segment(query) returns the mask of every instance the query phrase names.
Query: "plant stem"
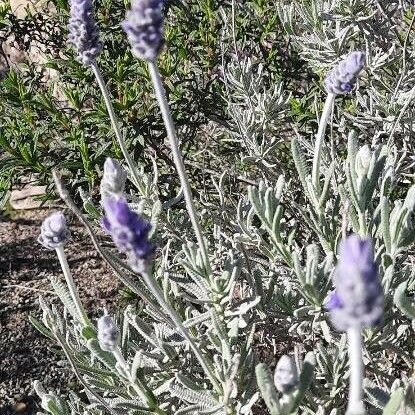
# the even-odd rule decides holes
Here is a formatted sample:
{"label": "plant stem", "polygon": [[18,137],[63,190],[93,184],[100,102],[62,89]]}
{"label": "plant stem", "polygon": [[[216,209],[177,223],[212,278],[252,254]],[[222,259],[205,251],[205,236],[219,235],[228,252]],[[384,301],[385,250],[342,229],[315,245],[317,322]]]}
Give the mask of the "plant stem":
{"label": "plant stem", "polygon": [[347,333],[348,339],[349,358],[350,366],[350,376],[349,399],[347,413],[349,415],[358,415],[365,413],[363,402],[363,378],[362,341],[362,333],[360,327],[354,327],[348,329]]}
{"label": "plant stem", "polygon": [[135,163],[129,153],[119,125],[119,123],[116,117],[108,89],[105,83],[100,70],[95,61],[91,64],[91,68],[95,76],[99,86],[110,118],[111,124],[115,134],[121,150],[126,161],[136,186],[139,187],[140,181],[139,175],[138,175]]}
{"label": "plant stem", "polygon": [[359,234],[364,237],[367,236],[367,229],[365,217],[365,213],[361,211],[358,212],[359,224]]}
{"label": "plant stem", "polygon": [[328,92],[324,106],[322,114],[320,119],[318,131],[316,137],[314,152],[312,171],[312,182],[315,189],[320,194],[320,168],[321,158],[322,146],[327,124],[333,108],[334,102],[336,95]]}
{"label": "plant stem", "polygon": [[195,343],[193,339],[189,334],[183,324],[180,317],[174,309],[165,299],[162,292],[154,279],[145,271],[141,273],[141,274],[145,282],[152,293],[176,326],[178,330],[181,334],[188,342],[200,364],[211,382],[216,391],[221,394],[222,393],[222,389],[215,376],[212,370],[202,354],[199,350]]}
{"label": "plant stem", "polygon": [[173,158],[180,180],[182,186],[187,209],[206,267],[210,272],[210,264],[207,249],[200,225],[198,215],[194,204],[190,186],[183,161],[182,155],[180,149],[176,131],[170,111],[165,92],[157,65],[153,62],[148,62],[149,69],[153,84],[156,96],[164,122],[172,151]]}
{"label": "plant stem", "polygon": [[56,252],[69,290],[71,297],[74,303],[79,316],[80,320],[84,326],[92,326],[83,307],[76,287],[72,276],[70,270],[67,260],[66,255],[64,251],[63,246],[56,247]]}

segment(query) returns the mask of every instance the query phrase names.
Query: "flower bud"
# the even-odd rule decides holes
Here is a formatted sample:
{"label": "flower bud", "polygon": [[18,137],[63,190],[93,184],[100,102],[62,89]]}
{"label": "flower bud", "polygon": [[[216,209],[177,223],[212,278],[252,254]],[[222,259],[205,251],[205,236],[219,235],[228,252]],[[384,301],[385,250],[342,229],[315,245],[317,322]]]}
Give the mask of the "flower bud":
{"label": "flower bud", "polygon": [[363,145],[365,146],[361,147],[357,153],[356,157],[355,166],[355,170],[358,176],[366,176],[370,165],[372,154],[368,145]]}
{"label": "flower bud", "polygon": [[41,233],[38,238],[38,241],[46,248],[52,250],[57,248],[66,244],[70,237],[70,233],[67,228],[65,216],[60,212],[55,212],[47,217],[43,222],[41,226]]}
{"label": "flower bud", "polygon": [[104,164],[104,172],[100,188],[101,196],[103,200],[110,197],[117,196],[122,196],[124,192],[126,179],[127,175],[126,172],[117,160],[111,158],[107,158]]}
{"label": "flower bud", "polygon": [[350,92],[355,86],[358,76],[365,64],[365,54],[359,51],[355,51],[346,56],[343,60],[330,71],[326,77],[324,84],[327,92],[334,94],[345,94]]}
{"label": "flower bud", "polygon": [[110,316],[106,315],[99,318],[97,326],[98,326],[98,339],[100,346],[102,350],[111,352],[118,346],[119,332],[118,328],[113,321]]}
{"label": "flower bud", "polygon": [[278,362],[275,370],[274,379],[274,383],[278,391],[284,394],[291,392],[298,382],[298,373],[296,365],[293,359],[287,355],[283,355]]}

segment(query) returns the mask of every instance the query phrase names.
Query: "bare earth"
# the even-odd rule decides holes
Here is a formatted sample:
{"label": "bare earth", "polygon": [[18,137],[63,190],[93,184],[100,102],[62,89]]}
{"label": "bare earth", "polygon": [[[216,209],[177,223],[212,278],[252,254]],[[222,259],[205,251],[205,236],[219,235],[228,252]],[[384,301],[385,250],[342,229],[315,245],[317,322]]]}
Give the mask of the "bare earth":
{"label": "bare earth", "polygon": [[[41,221],[52,212],[45,209],[15,214],[10,218],[0,215],[0,415],[23,414],[34,414],[40,409],[31,384],[35,380],[41,380],[47,390],[51,389],[58,393],[64,393],[75,380],[67,366],[57,347],[35,330],[28,320],[30,313],[41,319],[37,300],[40,294],[50,302],[56,300],[56,296],[51,292],[49,277],[53,275],[62,275],[55,253],[42,247],[37,241]],[[81,298],[90,316],[98,316],[104,307],[112,308],[118,296],[118,283],[95,251],[84,230],[75,223],[70,223],[72,239],[66,250],[73,275],[79,289]]]}

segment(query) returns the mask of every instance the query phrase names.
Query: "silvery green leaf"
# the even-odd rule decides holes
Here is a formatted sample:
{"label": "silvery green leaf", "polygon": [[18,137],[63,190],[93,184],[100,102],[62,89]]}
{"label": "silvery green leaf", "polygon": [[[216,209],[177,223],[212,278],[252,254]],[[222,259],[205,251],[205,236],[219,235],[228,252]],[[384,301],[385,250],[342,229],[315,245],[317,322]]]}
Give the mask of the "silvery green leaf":
{"label": "silvery green leaf", "polygon": [[404,390],[401,388],[399,388],[393,392],[390,398],[390,399],[386,405],[383,410],[382,415],[397,415],[402,403],[404,399]]}
{"label": "silvery green leaf", "polygon": [[93,220],[98,220],[100,219],[102,215],[100,209],[96,207],[92,200],[91,195],[87,193],[84,189],[80,188],[79,189],[79,194],[83,202],[83,207],[84,209]]}
{"label": "silvery green leaf", "polygon": [[134,328],[142,336],[151,344],[155,347],[158,347],[159,343],[155,334],[153,328],[146,323],[137,315],[132,313],[131,309],[126,309],[125,314],[126,312],[126,317],[128,321]]}
{"label": "silvery green leaf", "polygon": [[141,366],[143,358],[143,354],[142,350],[138,350],[134,356],[134,358],[131,367],[131,381],[134,383],[136,381],[137,377],[137,373]]}
{"label": "silvery green leaf", "polygon": [[81,316],[79,316],[75,305],[69,292],[66,285],[61,282],[57,277],[51,277],[50,280],[52,286],[58,296],[62,302],[74,319],[79,320]]}
{"label": "silvery green leaf", "polygon": [[293,315],[298,318],[301,318],[311,314],[309,313],[315,310],[315,307],[311,306],[302,306],[294,311]]}
{"label": "silvery green leaf", "polygon": [[300,405],[303,399],[305,394],[308,390],[313,380],[314,376],[314,371],[316,364],[316,360],[313,352],[309,352],[305,357],[303,363],[301,371],[299,378],[299,382],[297,390],[294,392],[292,405],[290,407],[291,411],[295,411]]}
{"label": "silvery green leaf", "polygon": [[87,341],[87,346],[90,351],[91,351],[92,355],[100,361],[106,366],[110,369],[114,369],[115,367],[116,361],[112,353],[108,352],[102,350],[97,339],[91,339]]}
{"label": "silvery green leaf", "polygon": [[368,183],[364,190],[363,197],[363,206],[367,207],[367,205],[372,199],[375,188],[377,185],[380,178],[386,162],[386,154],[387,150],[384,146],[382,147],[378,147],[374,152],[372,156],[368,171],[367,173]]}
{"label": "silvery green leaf", "polygon": [[162,340],[164,342],[173,346],[184,345],[185,341],[185,340],[182,335],[175,330],[171,328],[164,323],[154,323],[153,325],[155,333],[158,339]]}
{"label": "silvery green leaf", "polygon": [[330,182],[334,173],[335,167],[335,165],[333,161],[332,163],[327,171],[325,175],[323,187],[321,193],[319,197],[318,206],[319,209],[324,209],[326,205],[328,199],[330,195],[329,188],[330,190]]}
{"label": "silvery green leaf", "polygon": [[204,393],[207,391],[197,384],[195,379],[191,379],[180,372],[175,375],[176,379],[180,384],[186,388],[196,392],[200,391]]}
{"label": "silvery green leaf", "polygon": [[190,403],[197,404],[206,409],[212,408],[216,407],[219,403],[214,399],[210,392],[202,390],[195,391],[178,385],[172,384],[170,386],[170,391],[172,395],[177,397],[182,400]]}
{"label": "silvery green leaf", "polygon": [[365,378],[364,384],[364,388],[367,395],[368,401],[374,406],[379,409],[383,409],[388,402],[390,398],[390,394],[385,391],[372,382]]}
{"label": "silvery green leaf", "polygon": [[396,289],[394,295],[394,302],[401,312],[411,319],[415,319],[415,301],[410,299],[406,294],[406,290],[408,285],[408,281],[403,281]]}
{"label": "silvery green leaf", "polygon": [[381,216],[382,230],[382,234],[386,249],[388,253],[391,253],[392,246],[390,228],[390,208],[388,199],[386,197],[382,197],[380,202],[381,208]]}
{"label": "silvery green leaf", "polygon": [[186,320],[183,323],[186,328],[190,328],[191,327],[196,326],[205,322],[210,318],[210,313],[208,312],[204,312],[206,313],[199,313],[197,314],[193,317],[189,318]]}
{"label": "silvery green leaf", "polygon": [[291,141],[292,147],[292,153],[293,157],[299,176],[301,183],[303,187],[304,191],[310,198],[309,189],[307,183],[307,178],[310,174],[305,158],[304,154],[297,139],[295,138]]}
{"label": "silvery green leaf", "polygon": [[180,409],[175,412],[175,415],[199,415],[201,410],[203,409],[202,406],[195,404],[197,405],[192,405],[184,407]]}
{"label": "silvery green leaf", "polygon": [[46,337],[50,339],[54,339],[53,333],[43,324],[39,320],[32,316],[29,316],[29,320],[32,325],[42,334]]}
{"label": "silvery green leaf", "polygon": [[272,415],[278,415],[282,414],[280,406],[279,401],[278,393],[275,387],[271,373],[268,368],[264,363],[261,363],[256,366],[256,376],[258,385],[261,395],[264,400],[267,407],[271,414]]}
{"label": "silvery green leaf", "polygon": [[283,243],[281,222],[283,211],[280,201],[283,181],[277,185],[281,186],[276,189],[268,187],[262,182],[260,184],[258,188],[251,186],[248,189],[248,197],[251,202],[255,212],[261,220],[263,226],[269,235],[272,243],[281,257],[287,264],[291,264],[291,255],[285,244]]}

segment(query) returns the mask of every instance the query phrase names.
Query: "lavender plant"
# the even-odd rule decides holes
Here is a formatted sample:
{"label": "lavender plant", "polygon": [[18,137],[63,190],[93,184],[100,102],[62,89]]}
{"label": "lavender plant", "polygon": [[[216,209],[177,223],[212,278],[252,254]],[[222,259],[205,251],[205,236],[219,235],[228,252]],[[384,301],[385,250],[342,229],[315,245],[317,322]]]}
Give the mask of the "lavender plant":
{"label": "lavender plant", "polygon": [[[85,214],[73,203],[59,174],[54,173],[57,189],[66,205],[85,224],[99,253],[114,272],[140,299],[140,308],[131,305],[114,318],[104,314],[95,325],[84,310],[73,283],[62,246],[67,232],[61,214],[48,219],[43,225],[40,241],[57,252],[67,282],[51,281],[68,313],[64,314],[40,298],[43,315],[42,322],[32,318],[33,325],[61,346],[84,392],[82,397],[72,393],[67,399],[46,391],[40,383],[34,384],[46,412],[54,414],[251,414],[265,405],[272,415],[344,413],[351,415],[411,413],[414,409],[413,346],[408,318],[413,318],[413,305],[408,296],[414,282],[409,253],[415,237],[412,221],[415,207],[415,186],[402,186],[402,165],[397,142],[364,144],[366,130],[350,123],[343,110],[343,94],[359,109],[365,99],[357,78],[374,69],[371,51],[354,51],[347,55],[301,52],[319,71],[318,58],[341,59],[327,72],[324,84],[327,93],[315,136],[294,126],[294,134],[289,136],[296,175],[275,174],[267,158],[281,141],[268,139],[280,124],[270,117],[286,119],[289,99],[282,82],[270,89],[253,75],[263,74],[263,67],[242,59],[223,69],[228,93],[239,91],[227,100],[233,124],[227,134],[243,144],[248,157],[261,169],[262,180],[245,188],[235,200],[224,193],[226,171],[215,184],[220,205],[202,209],[203,203],[195,202],[157,63],[163,45],[162,2],[135,0],[123,24],[135,56],[146,61],[165,126],[195,240],[184,238],[183,211],[175,212],[175,201],[160,201],[156,165],[151,176],[138,168],[123,142],[109,95],[95,60],[89,63],[100,86],[115,133],[123,151],[124,161],[106,160],[101,186],[101,208],[84,194]],[[321,36],[329,34],[310,22],[323,16],[307,13],[309,5],[303,2],[289,6],[279,3],[286,29],[294,33],[293,12],[303,13],[310,27]],[[105,247],[102,225],[117,249]],[[124,163],[134,190],[126,193]],[[267,366],[278,360],[273,376]],[[334,139],[348,143],[337,150]],[[325,46],[341,41],[334,37]],[[296,35],[297,48],[302,36]]]}

